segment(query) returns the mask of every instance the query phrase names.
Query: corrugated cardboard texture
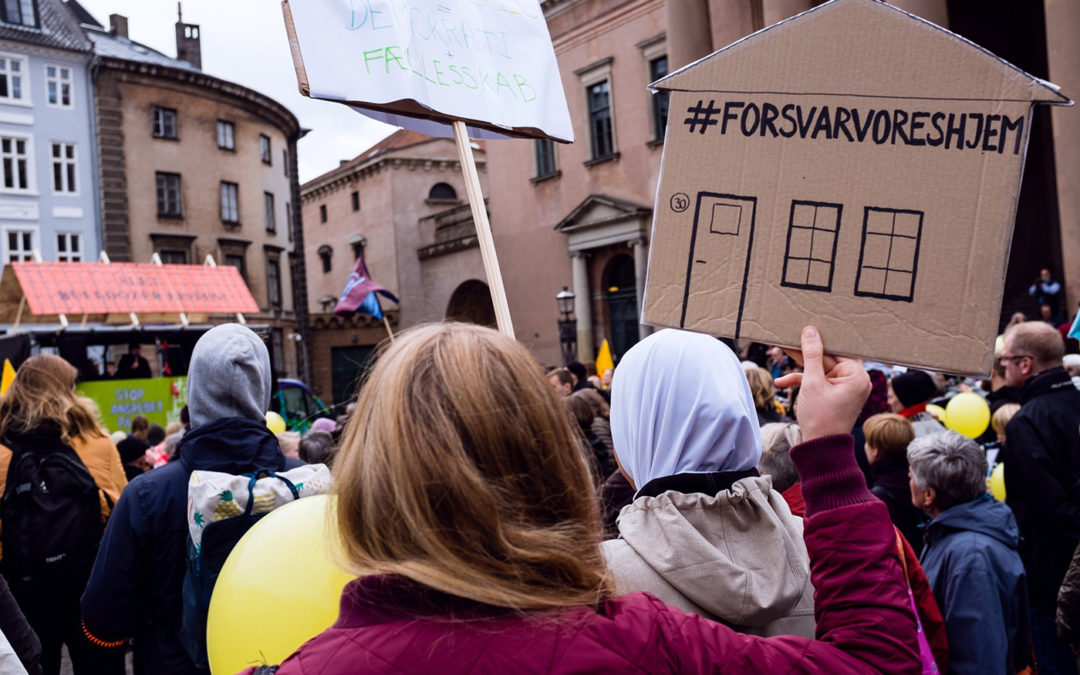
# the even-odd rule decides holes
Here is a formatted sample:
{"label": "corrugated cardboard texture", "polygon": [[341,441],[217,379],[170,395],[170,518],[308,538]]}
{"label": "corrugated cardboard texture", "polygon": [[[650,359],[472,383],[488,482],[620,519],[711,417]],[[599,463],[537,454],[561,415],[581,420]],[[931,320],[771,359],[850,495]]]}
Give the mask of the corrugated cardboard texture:
{"label": "corrugated cardboard texture", "polygon": [[873,0],[837,0],[758,33],[669,76],[655,85],[671,91],[669,120],[655,210],[644,311],[646,322],[797,347],[801,326],[814,322],[831,352],[960,373],[989,373],[1033,101],[1070,103],[1054,89],[945,30]]}

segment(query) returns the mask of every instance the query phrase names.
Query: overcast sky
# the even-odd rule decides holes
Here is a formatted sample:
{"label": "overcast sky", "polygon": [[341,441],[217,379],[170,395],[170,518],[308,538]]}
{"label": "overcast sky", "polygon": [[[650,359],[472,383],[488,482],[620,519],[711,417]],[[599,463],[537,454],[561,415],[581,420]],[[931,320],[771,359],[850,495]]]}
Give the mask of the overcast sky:
{"label": "overcast sky", "polygon": [[[312,130],[298,143],[299,181],[304,182],[337,166],[340,160],[352,158],[392,132],[394,128],[367,118],[337,103],[307,99],[299,95],[279,0],[183,0],[184,22],[200,25],[202,68],[208,74],[249,87],[273,98],[291,110],[299,119],[301,126]],[[172,57],[176,56],[175,27],[178,3],[174,0],[78,0],[107,29],[111,13],[128,16],[130,38]]]}

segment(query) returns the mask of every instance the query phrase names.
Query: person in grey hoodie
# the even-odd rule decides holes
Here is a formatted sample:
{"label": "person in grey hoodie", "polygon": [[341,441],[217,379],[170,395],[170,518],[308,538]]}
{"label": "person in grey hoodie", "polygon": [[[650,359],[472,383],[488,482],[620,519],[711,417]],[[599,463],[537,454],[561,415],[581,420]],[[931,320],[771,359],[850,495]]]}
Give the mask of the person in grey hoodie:
{"label": "person in grey hoodie", "polygon": [[270,404],[271,372],[268,352],[262,340],[248,328],[237,324],[226,324],[211,329],[200,338],[193,351],[188,374],[188,405],[192,429],[181,438],[178,460],[135,477],[122,494],[109,521],[82,600],[83,628],[88,640],[98,645],[119,645],[134,636],[136,672],[183,674],[200,673],[179,640],[187,537],[186,511],[189,476],[194,469],[239,474],[260,470],[283,471],[303,464],[284,456],[273,433],[266,427],[265,413]]}
{"label": "person in grey hoodie", "polygon": [[604,542],[602,549],[620,593],[647,591],[679,609],[726,623],[739,631],[762,636],[792,635],[814,638],[813,594],[801,519],[792,515],[784,499],[756,469],[761,455],[760,434],[754,400],[737,358],[726,345],[706,335],[665,329],[643,340],[625,354],[614,374],[610,420],[615,450],[621,470],[636,489],[635,501],[623,508],[616,522],[620,538]]}
{"label": "person in grey hoodie", "polygon": [[1010,674],[1022,672],[1032,664],[1028,614],[1028,595],[1025,571],[1018,551],[1019,530],[1011,509],[986,493],[987,466],[984,451],[973,441],[951,430],[916,438],[908,446],[912,503],[932,518],[925,530],[925,547],[920,560],[944,617],[949,644],[949,674]]}

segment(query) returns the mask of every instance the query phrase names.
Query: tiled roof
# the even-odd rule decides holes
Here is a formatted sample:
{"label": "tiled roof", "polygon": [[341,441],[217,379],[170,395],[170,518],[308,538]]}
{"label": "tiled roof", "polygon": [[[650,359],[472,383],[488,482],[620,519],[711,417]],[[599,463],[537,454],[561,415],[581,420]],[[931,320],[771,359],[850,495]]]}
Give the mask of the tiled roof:
{"label": "tiled roof", "polygon": [[186,61],[175,59],[144,45],[126,38],[120,38],[103,29],[99,29],[86,26],[86,34],[93,43],[93,51],[100,56],[188,70],[199,72],[199,70]]}
{"label": "tiled roof", "polygon": [[9,40],[72,51],[87,52],[91,50],[91,45],[84,35],[75,16],[61,0],[37,0],[40,27],[28,27],[15,24],[0,23],[0,39]]}

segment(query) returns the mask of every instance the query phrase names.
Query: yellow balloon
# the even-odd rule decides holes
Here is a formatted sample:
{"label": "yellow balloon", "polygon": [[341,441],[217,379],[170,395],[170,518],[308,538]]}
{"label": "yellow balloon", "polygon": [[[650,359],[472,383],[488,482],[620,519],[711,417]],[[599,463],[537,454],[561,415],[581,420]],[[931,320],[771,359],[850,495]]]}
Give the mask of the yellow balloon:
{"label": "yellow balloon", "polygon": [[279,413],[272,411],[268,411],[266,414],[266,424],[268,428],[272,433],[277,434],[282,433],[286,431],[286,423]]}
{"label": "yellow balloon", "polygon": [[304,498],[283,506],[268,514],[241,538],[224,564],[212,594],[207,621],[207,649],[209,664],[214,675],[236,673],[252,665],[278,665],[305,642],[330,626],[337,618],[342,589],[353,577],[337,565],[335,547],[340,547],[332,498],[325,495]]}
{"label": "yellow balloon", "polygon": [[950,399],[946,407],[946,419],[944,423],[946,427],[970,438],[976,438],[984,433],[990,422],[990,409],[985,400],[977,394],[970,392],[961,392]]}
{"label": "yellow balloon", "polygon": [[938,421],[944,425],[946,425],[947,413],[945,409],[935,404],[926,404],[926,411],[935,417]]}
{"label": "yellow balloon", "polygon": [[1004,502],[1006,498],[1005,484],[1004,479],[1004,463],[999,463],[994,468],[988,481],[989,486],[989,490],[994,497],[1000,501]]}

